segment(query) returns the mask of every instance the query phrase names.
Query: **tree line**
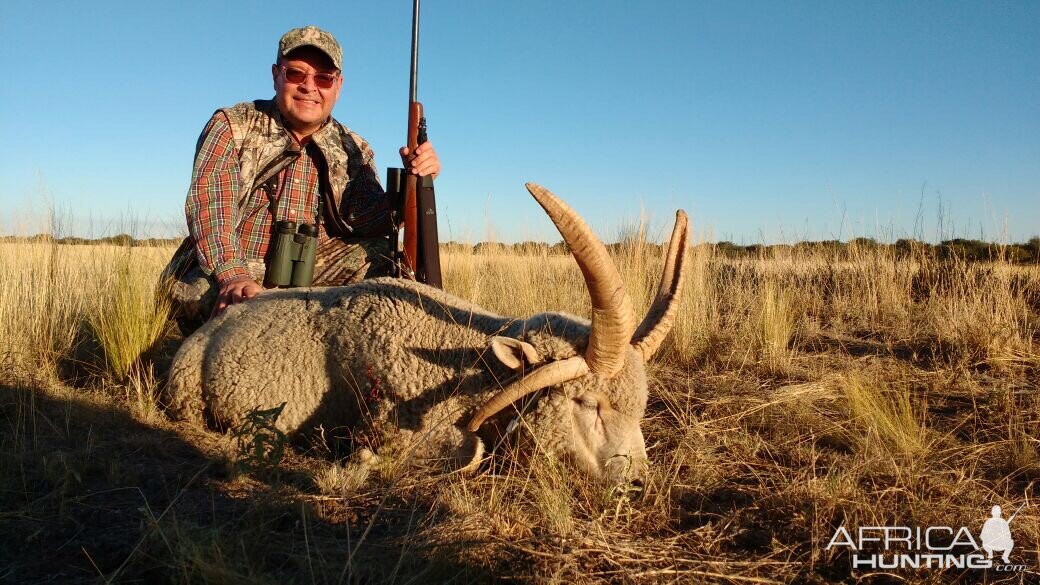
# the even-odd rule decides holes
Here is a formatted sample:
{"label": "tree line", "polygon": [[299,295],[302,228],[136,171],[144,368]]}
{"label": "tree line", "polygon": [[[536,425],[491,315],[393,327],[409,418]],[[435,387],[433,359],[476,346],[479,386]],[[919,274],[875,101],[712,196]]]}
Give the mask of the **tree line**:
{"label": "tree line", "polygon": [[762,245],[758,244],[744,246],[725,241],[714,244],[716,251],[728,257],[743,257],[756,256],[782,250],[829,253],[836,254],[860,251],[888,252],[898,257],[909,257],[921,255],[943,259],[957,259],[965,261],[1005,261],[1016,264],[1029,264],[1040,263],[1040,237],[1033,237],[1024,243],[1002,244],[971,239],[958,238],[946,240],[933,244],[913,239],[899,239],[892,243],[882,243],[870,238],[861,237],[844,242],[833,240],[802,242],[791,244]]}
{"label": "tree line", "polygon": [[[726,241],[698,245],[715,247],[715,252],[729,258],[756,257],[784,251],[829,253],[835,254],[859,251],[884,251],[903,257],[922,254],[945,259],[958,259],[966,261],[990,261],[1001,260],[1017,264],[1040,263],[1040,237],[1034,237],[1023,243],[1001,244],[971,239],[956,238],[933,244],[913,239],[900,239],[893,243],[882,243],[870,238],[859,237],[845,242],[837,240],[808,241],[791,244],[761,244],[741,245]],[[552,243],[529,241],[514,243],[483,242],[472,244],[450,241],[441,244],[441,250],[447,253],[548,255],[569,255],[569,250],[563,241]],[[49,243],[68,245],[96,245],[170,247],[179,245],[181,238],[157,238],[137,239],[128,234],[122,234],[94,239],[75,237],[56,238],[47,234],[39,234],[28,237],[12,236],[0,236],[0,242],[12,243],[16,242]],[[618,252],[632,245],[632,242],[607,244],[608,249]],[[642,246],[664,248],[663,244],[638,242]]]}

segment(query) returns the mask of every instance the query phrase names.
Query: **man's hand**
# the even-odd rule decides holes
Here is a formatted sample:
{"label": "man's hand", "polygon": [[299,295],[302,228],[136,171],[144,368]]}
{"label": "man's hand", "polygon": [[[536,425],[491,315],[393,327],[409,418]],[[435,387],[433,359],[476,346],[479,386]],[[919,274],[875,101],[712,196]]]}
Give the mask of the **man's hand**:
{"label": "man's hand", "polygon": [[421,176],[430,176],[434,179],[438,176],[441,170],[441,166],[436,152],[431,143],[427,142],[416,148],[415,155],[412,155],[407,147],[401,147],[400,152],[403,163],[408,172]]}
{"label": "man's hand", "polygon": [[241,303],[254,297],[260,292],[264,290],[260,285],[250,278],[244,278],[229,281],[220,286],[219,292],[211,314],[211,318],[216,316],[223,312],[226,308],[233,304]]}

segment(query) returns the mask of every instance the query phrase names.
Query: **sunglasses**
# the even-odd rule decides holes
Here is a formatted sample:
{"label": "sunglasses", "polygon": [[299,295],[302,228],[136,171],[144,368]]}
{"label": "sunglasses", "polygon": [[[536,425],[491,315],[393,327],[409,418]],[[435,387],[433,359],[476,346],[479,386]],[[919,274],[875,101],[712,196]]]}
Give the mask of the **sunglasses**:
{"label": "sunglasses", "polygon": [[332,88],[339,74],[318,72],[311,74],[299,69],[283,66],[281,66],[286,81],[293,84],[303,84],[308,77],[313,77],[315,85],[321,89],[327,89]]}

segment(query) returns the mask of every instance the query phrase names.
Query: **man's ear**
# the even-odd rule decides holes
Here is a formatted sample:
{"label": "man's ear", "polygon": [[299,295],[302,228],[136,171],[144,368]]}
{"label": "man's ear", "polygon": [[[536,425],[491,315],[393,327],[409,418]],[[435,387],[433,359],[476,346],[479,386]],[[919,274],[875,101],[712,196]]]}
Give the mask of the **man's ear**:
{"label": "man's ear", "polygon": [[272,65],[272,78],[274,89],[277,94],[278,88],[278,76],[280,72],[280,65],[276,63]]}
{"label": "man's ear", "polygon": [[494,354],[502,364],[513,370],[519,370],[525,366],[529,367],[540,363],[541,359],[536,349],[529,343],[510,337],[496,336],[491,339],[491,348]]}

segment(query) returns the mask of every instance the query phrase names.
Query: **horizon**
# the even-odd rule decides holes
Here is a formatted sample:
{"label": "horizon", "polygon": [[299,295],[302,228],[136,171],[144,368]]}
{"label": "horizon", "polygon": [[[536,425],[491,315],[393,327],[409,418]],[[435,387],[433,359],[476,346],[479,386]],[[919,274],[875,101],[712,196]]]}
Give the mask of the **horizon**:
{"label": "horizon", "polygon": [[[761,246],[775,246],[837,242],[843,244],[848,244],[855,240],[871,240],[881,245],[893,245],[902,240],[915,241],[934,246],[957,240],[984,242],[989,245],[1027,245],[1040,237],[1040,233],[1018,240],[987,237],[984,233],[974,235],[957,232],[955,228],[937,223],[934,230],[936,238],[921,237],[912,233],[897,233],[890,231],[872,235],[853,233],[838,237],[799,237],[792,231],[792,237],[770,241],[760,240],[736,241],[714,235],[711,229],[699,229],[691,219],[691,233],[690,246],[728,244],[744,247]],[[37,229],[12,233],[0,232],[0,240],[11,238],[23,240],[47,236],[56,240],[79,239],[91,242],[126,236],[137,242],[152,240],[180,241],[188,234],[185,226],[173,225],[173,221],[141,221],[137,220],[108,222],[102,230],[91,226],[83,232],[69,229],[70,218],[62,213],[37,217]],[[623,219],[606,231],[596,229],[596,234],[605,245],[619,243],[628,238],[638,229],[642,231],[645,241],[660,245],[666,244],[672,226],[653,221],[643,224]],[[440,244],[468,245],[497,244],[509,246],[529,243],[553,246],[564,242],[557,232],[555,239],[519,239],[508,241],[497,239],[440,239]],[[493,234],[493,229],[485,232]]]}

